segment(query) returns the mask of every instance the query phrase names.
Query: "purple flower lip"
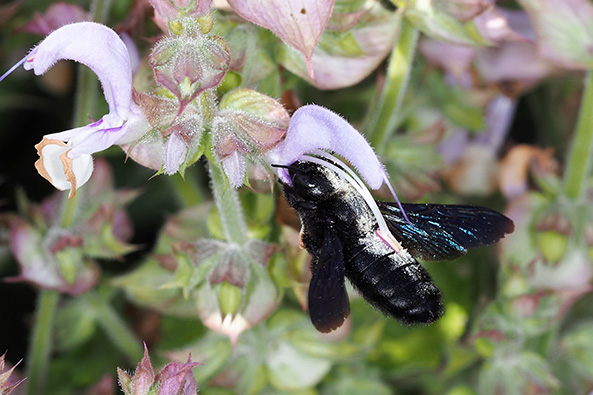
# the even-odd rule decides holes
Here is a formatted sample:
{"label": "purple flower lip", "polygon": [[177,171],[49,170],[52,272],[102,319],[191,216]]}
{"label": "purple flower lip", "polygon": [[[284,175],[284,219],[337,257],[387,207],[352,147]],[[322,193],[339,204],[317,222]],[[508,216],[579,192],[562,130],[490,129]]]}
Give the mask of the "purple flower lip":
{"label": "purple flower lip", "polygon": [[411,224],[393,188],[389,182],[387,173],[378,158],[373,149],[363,136],[343,118],[327,109],[316,105],[308,105],[300,108],[294,113],[290,121],[286,138],[266,155],[267,161],[274,167],[279,178],[282,182],[290,185],[291,181],[288,172],[290,165],[299,160],[312,162],[328,168],[334,171],[349,182],[364,198],[376,217],[382,237],[386,242],[396,250],[402,249],[400,245],[390,233],[377,205],[364,183],[349,167],[336,157],[323,150],[334,152],[349,161],[372,189],[379,189],[383,183],[387,185],[400,208],[406,221]]}

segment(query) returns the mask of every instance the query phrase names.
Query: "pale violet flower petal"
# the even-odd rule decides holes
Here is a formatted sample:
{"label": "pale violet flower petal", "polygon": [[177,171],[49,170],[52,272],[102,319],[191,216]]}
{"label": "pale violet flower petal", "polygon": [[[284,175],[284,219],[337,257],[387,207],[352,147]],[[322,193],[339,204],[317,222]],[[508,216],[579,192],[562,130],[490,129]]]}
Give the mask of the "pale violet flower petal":
{"label": "pale violet flower petal", "polygon": [[92,22],[81,22],[64,26],[48,35],[42,42],[31,51],[24,66],[28,70],[33,69],[36,75],[42,75],[57,62],[62,59],[74,60],[87,66],[97,75],[102,85],[110,113],[115,114],[125,119],[132,104],[131,88],[132,84],[132,74],[129,55],[126,46],[117,34],[111,29],[103,25]]}
{"label": "pale violet flower petal", "polygon": [[[372,148],[362,135],[344,119],[328,109],[315,105],[307,105],[298,109],[292,116],[285,139],[268,154],[267,159],[270,164],[289,165],[300,159],[304,154],[312,153],[316,150],[321,149],[332,151],[340,155],[349,161],[372,189],[379,189],[387,178],[384,168]],[[287,173],[280,168],[278,175],[283,182],[290,183]]]}

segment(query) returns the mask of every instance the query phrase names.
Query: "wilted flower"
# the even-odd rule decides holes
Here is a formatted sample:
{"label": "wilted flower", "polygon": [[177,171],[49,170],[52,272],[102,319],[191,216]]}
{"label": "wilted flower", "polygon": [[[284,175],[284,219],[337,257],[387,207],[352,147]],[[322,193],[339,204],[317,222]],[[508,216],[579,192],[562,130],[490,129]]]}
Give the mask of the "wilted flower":
{"label": "wilted flower", "polygon": [[43,74],[61,59],[75,60],[87,66],[96,73],[102,85],[106,100],[110,111],[99,120],[88,125],[62,132],[45,135],[40,143],[36,145],[40,159],[35,163],[38,172],[60,190],[70,190],[70,197],[74,196],[77,189],[88,181],[93,171],[92,154],[103,150],[115,144],[124,144],[134,141],[148,130],[148,124],[140,109],[132,100],[132,71],[128,51],[124,43],[114,31],[103,25],[91,22],[81,22],[64,26],[50,34],[23,59],[25,70],[33,69],[36,75]]}
{"label": "wilted flower", "polygon": [[117,369],[120,386],[125,395],[147,395],[151,394],[160,395],[197,395],[197,385],[192,373],[192,368],[201,364],[196,362],[191,362],[191,353],[186,363],[174,362],[168,363],[156,376],[150,361],[147,348],[145,343],[144,348],[144,355],[142,359],[138,364],[135,373],[131,375],[119,368]]}

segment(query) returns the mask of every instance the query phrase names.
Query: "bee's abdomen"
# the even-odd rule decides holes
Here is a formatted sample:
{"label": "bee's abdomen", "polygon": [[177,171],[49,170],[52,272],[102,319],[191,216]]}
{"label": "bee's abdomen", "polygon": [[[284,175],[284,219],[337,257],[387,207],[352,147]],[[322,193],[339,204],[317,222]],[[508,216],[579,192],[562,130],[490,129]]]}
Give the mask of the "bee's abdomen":
{"label": "bee's abdomen", "polygon": [[407,324],[430,323],[442,316],[444,310],[441,301],[441,293],[433,283],[427,271],[405,250],[397,252],[393,251],[377,254],[361,246],[364,250],[353,254],[345,260],[347,277],[369,303],[376,307],[386,315],[391,316]]}

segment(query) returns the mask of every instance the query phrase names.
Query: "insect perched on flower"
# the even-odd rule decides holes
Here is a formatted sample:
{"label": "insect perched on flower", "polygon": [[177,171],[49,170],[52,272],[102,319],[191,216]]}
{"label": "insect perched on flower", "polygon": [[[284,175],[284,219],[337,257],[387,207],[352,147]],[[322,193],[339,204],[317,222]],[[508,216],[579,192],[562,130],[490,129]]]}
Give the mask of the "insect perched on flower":
{"label": "insect perched on flower", "polygon": [[484,207],[462,205],[408,204],[376,202],[362,181],[342,162],[332,155],[318,149],[313,155],[305,154],[291,164],[272,164],[280,171],[287,171],[281,177],[284,195],[289,204],[297,211],[302,223],[301,244],[314,257],[311,266],[312,275],[308,295],[308,307],[312,323],[320,332],[329,332],[341,326],[349,313],[349,301],[345,286],[345,276],[369,303],[388,315],[406,324],[431,323],[443,314],[440,291],[433,283],[428,273],[415,259],[434,260],[453,259],[466,253],[467,249],[492,244],[514,230],[513,222],[502,214]]}

